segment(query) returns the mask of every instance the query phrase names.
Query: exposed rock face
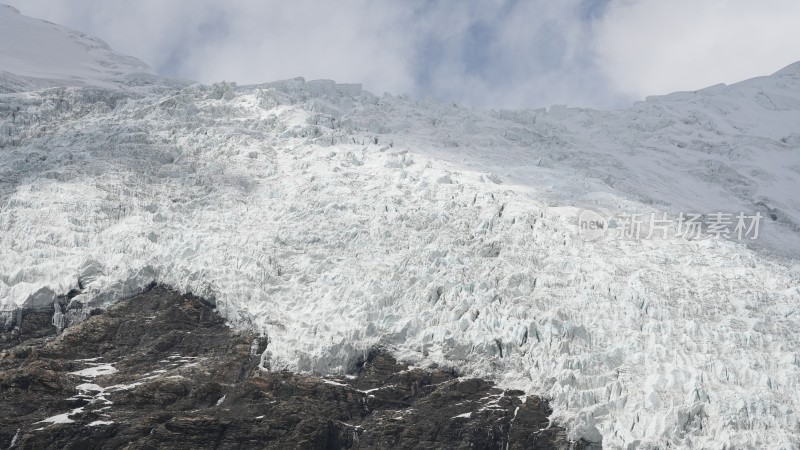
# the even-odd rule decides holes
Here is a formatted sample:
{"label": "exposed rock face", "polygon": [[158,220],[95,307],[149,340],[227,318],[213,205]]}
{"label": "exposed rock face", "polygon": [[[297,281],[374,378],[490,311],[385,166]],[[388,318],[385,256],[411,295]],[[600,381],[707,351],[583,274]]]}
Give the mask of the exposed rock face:
{"label": "exposed rock face", "polygon": [[47,311],[26,311],[18,328],[0,335],[0,447],[25,448],[417,448],[583,448],[584,442],[570,444],[563,428],[549,424],[550,410],[546,402],[518,391],[504,391],[481,379],[462,379],[450,371],[411,369],[384,353],[374,352],[354,368],[352,375],[335,379],[285,372],[265,372],[257,366],[267,341],[255,334],[230,330],[207,302],[160,287],[115,305],[58,335]]}

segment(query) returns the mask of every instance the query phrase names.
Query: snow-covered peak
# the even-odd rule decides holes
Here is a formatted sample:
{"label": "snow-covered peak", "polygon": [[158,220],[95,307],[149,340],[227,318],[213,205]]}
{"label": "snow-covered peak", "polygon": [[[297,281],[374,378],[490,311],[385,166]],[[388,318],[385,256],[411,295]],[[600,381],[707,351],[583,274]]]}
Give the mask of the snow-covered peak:
{"label": "snow-covered peak", "polygon": [[107,88],[132,88],[145,85],[156,86],[176,83],[158,76],[143,62],[135,58],[115,52],[101,40],[53,23],[25,16],[16,9],[6,5],[0,5],[0,93],[26,91],[52,87],[75,86],[93,86]]}
{"label": "snow-covered peak", "polygon": [[773,77],[778,76],[778,77],[787,76],[800,76],[800,60],[783,68],[772,75]]}

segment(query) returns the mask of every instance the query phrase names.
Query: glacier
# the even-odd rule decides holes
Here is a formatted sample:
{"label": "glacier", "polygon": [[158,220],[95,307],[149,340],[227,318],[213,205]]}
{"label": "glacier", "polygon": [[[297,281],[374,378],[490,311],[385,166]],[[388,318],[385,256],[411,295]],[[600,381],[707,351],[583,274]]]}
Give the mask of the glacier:
{"label": "glacier", "polygon": [[[567,426],[571,434],[614,448],[795,448],[800,446],[800,370],[798,301],[800,296],[800,63],[750,81],[651,98],[615,112],[554,106],[545,110],[489,111],[403,96],[375,96],[356,85],[298,79],[248,86],[222,82],[209,86],[161,78],[132,58],[117,54],[99,41],[0,6],[0,38],[36,46],[0,47],[0,316],[11,324],[18,309],[56,304],[55,325],[81,322],[91,311],[160,283],[210,299],[233,326],[256,329],[270,340],[261,362],[264,369],[343,374],[363,354],[376,346],[418,366],[440,365],[549,398],[554,420]],[[759,239],[746,242],[705,237],[587,241],[578,234],[577,215],[587,207],[608,218],[622,213],[761,212],[765,218]],[[92,61],[100,69],[70,68],[55,59],[50,66],[30,56],[69,37],[73,61]]]}

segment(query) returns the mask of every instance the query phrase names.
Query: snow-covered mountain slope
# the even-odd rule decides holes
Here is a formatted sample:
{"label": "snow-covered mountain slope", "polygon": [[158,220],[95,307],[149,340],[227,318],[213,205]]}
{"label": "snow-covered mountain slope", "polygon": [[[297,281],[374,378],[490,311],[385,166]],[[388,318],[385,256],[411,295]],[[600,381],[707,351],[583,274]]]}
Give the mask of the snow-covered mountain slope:
{"label": "snow-covered mountain slope", "polygon": [[683,92],[649,99],[622,110],[609,112],[558,106],[545,110],[482,112],[451,105],[426,104],[403,98],[357,108],[352,112],[333,111],[371,131],[392,134],[391,139],[414,147],[429,156],[455,163],[466,169],[494,172],[515,188],[532,188],[531,194],[553,205],[568,205],[595,209],[607,216],[638,212],[616,202],[620,196],[676,214],[681,212],[707,214],[715,212],[761,214],[765,217],[760,238],[749,245],[792,259],[800,256],[800,149],[800,62],[770,76],[757,78],[729,86],[721,85],[695,92]]}
{"label": "snow-covered mountain slope", "polygon": [[[0,95],[0,303],[11,321],[16,307],[50,304],[69,294],[69,305],[53,319],[58,323],[80,320],[93,308],[127,296],[156,281],[212,299],[233,325],[255,327],[270,337],[263,367],[328,373],[346,370],[366,349],[379,346],[420,365],[441,364],[551,398],[555,419],[574,433],[613,448],[635,446],[795,448],[800,445],[800,369],[798,311],[800,272],[797,257],[798,105],[800,76],[795,65],[774,75],[733,85],[651,99],[625,110],[610,112],[556,108],[546,111],[485,111],[363,92],[358,86],[298,80],[238,88],[230,84],[200,85],[143,95],[99,85]],[[738,211],[770,214],[753,249],[735,240],[666,238],[583,240],[576,227],[577,210],[588,205],[604,214]]]}
{"label": "snow-covered mountain slope", "polygon": [[129,90],[143,89],[147,91],[164,84],[179,86],[180,82],[165,79],[158,76],[143,62],[135,58],[115,52],[103,41],[52,23],[22,15],[15,8],[0,4],[0,93],[17,92],[52,87],[75,86],[98,86],[108,88],[125,88]]}

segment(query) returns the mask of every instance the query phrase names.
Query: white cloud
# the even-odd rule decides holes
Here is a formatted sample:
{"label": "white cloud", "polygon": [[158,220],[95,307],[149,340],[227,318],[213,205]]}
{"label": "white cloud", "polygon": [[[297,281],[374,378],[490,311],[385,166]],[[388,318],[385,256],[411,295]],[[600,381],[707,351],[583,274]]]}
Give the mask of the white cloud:
{"label": "white cloud", "polygon": [[490,107],[536,107],[559,103],[582,106],[613,107],[646,95],[696,89],[721,82],[731,82],[769,73],[800,58],[795,43],[800,41],[800,3],[793,0],[676,0],[668,1],[652,0],[519,0],[408,2],[369,0],[316,1],[208,0],[76,0],[58,2],[49,0],[0,0],[9,2],[31,16],[44,18],[104,38],[114,49],[139,57],[161,72],[204,82],[223,80],[254,83],[294,77],[329,78],[341,82],[361,82],[372,92],[407,93]]}
{"label": "white cloud", "polygon": [[312,0],[276,1],[240,0],[222,2],[214,0],[139,0],[135,2],[111,0],[74,0],[68,4],[42,0],[6,0],[26,14],[60,23],[100,37],[119,51],[139,57],[157,69],[202,82],[225,80],[243,83],[255,83],[301,76],[308,78],[331,78],[344,82],[362,82],[379,91],[383,89],[402,92],[414,88],[405,68],[411,58],[411,42],[407,42],[404,25],[410,13],[392,3],[378,3],[365,0],[352,0],[340,2],[320,2]]}
{"label": "white cloud", "polygon": [[404,91],[412,88],[412,82],[406,69],[413,49],[400,28],[408,13],[388,3],[379,8],[375,2],[360,0],[345,2],[319,2],[311,0],[294,0],[289,8],[275,2],[271,8],[259,7],[264,3],[255,0],[226,3],[229,24],[225,35],[191,49],[182,70],[189,75],[206,82],[225,79],[246,83],[255,83],[299,76],[310,78],[330,78],[343,82],[361,82],[376,90]]}
{"label": "white cloud", "polygon": [[595,27],[594,47],[597,53],[597,62],[614,84],[614,88],[637,97],[683,90],[694,90],[723,82],[728,84],[761,75],[767,75],[800,59],[800,2],[793,0],[669,0],[615,0],[609,6],[606,13]]}
{"label": "white cloud", "polygon": [[[28,15],[45,18],[102,37],[115,49],[139,57],[161,71],[204,82],[223,80],[252,83],[303,76],[309,79],[330,78],[342,82],[362,82],[370,91],[427,96],[492,107],[546,106],[553,103],[592,105],[603,104],[612,96],[597,88],[597,71],[592,71],[589,55],[584,50],[586,24],[577,16],[583,0],[570,0],[556,3],[545,0],[521,1],[496,0],[478,3],[449,0],[437,2],[406,2],[355,0],[331,2],[296,0],[291,2],[246,0],[217,1],[213,0],[142,0],[135,2],[115,0],[72,0],[69,4],[42,0],[8,0]],[[485,30],[488,34],[476,37],[475,31]]]}

